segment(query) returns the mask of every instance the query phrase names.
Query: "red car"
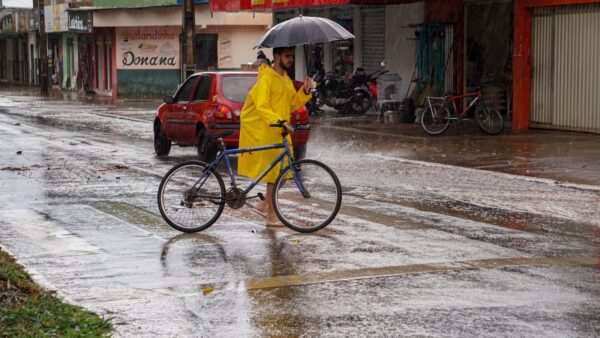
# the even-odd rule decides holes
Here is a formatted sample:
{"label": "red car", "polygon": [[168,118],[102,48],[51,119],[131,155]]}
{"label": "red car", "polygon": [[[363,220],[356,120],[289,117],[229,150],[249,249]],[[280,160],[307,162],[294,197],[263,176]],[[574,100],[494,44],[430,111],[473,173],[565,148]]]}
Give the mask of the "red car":
{"label": "red car", "polygon": [[[228,148],[237,148],[239,139],[239,116],[247,95],[257,79],[257,72],[227,71],[197,73],[192,75],[180,86],[175,95],[165,97],[164,102],[158,109],[154,122],[154,146],[157,156],[164,156],[169,154],[172,142],[181,146],[197,146],[199,160],[210,162],[216,155],[217,144],[215,140],[208,141],[204,138],[205,133],[215,133],[230,129],[234,130],[233,134],[224,138],[224,142]],[[291,113],[291,123],[297,124],[296,132],[292,137],[296,157],[301,159],[304,155],[309,134],[308,112],[304,107]],[[295,82],[296,86],[303,84]]]}

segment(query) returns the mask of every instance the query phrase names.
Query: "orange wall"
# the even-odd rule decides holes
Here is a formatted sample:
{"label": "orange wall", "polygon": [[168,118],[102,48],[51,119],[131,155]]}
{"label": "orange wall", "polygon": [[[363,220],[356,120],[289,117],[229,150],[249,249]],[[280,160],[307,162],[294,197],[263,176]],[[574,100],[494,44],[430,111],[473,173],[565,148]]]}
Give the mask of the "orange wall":
{"label": "orange wall", "polygon": [[600,3],[598,0],[515,0],[514,7],[514,40],[513,63],[513,122],[512,124],[513,132],[523,132],[529,129],[530,100],[531,80],[531,67],[530,63],[531,51],[531,11],[533,7],[566,5],[596,3]]}

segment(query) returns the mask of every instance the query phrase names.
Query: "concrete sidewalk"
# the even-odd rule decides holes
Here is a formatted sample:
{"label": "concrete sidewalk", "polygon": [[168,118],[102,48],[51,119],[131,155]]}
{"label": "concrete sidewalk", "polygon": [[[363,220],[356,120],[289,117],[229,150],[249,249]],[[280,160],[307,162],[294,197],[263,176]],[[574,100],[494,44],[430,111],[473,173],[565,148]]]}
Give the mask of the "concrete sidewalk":
{"label": "concrete sidewalk", "polygon": [[[347,140],[360,143],[363,148],[383,155],[390,154],[396,157],[425,161],[548,179],[572,183],[596,185],[600,186],[600,135],[580,133],[542,130],[531,130],[526,133],[512,134],[509,124],[501,135],[491,136],[480,131],[473,121],[466,120],[450,126],[447,132],[439,136],[431,136],[425,133],[418,124],[383,124],[376,116],[353,117],[339,117],[334,111],[326,111],[323,115],[311,118],[311,125],[335,137],[331,141]],[[140,121],[152,121],[157,108],[162,102],[162,98],[158,97],[137,98],[133,97],[114,100],[110,97],[52,90],[50,96],[45,98],[39,96],[39,87],[9,86],[2,84],[0,90],[2,92],[28,97],[33,101],[37,100],[67,101],[78,104],[103,107],[102,116],[130,119]]]}

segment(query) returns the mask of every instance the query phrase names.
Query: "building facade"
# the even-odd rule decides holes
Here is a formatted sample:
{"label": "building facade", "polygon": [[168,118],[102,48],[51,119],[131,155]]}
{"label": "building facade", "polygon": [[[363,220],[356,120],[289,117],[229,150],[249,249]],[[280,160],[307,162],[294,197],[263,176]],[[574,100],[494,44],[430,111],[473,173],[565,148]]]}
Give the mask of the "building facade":
{"label": "building facade", "polygon": [[[363,68],[369,74],[381,69],[381,62],[386,60],[386,69],[391,73],[399,75],[401,80],[393,98],[399,100],[409,97],[422,100],[419,94],[425,93],[424,88],[434,88],[430,92],[460,91],[464,79],[462,58],[464,33],[462,17],[462,8],[463,4],[461,0],[424,0],[420,1],[410,0],[320,0],[316,1],[300,0],[264,0],[260,1],[248,0],[231,1],[211,0],[212,11],[259,11],[267,9],[272,10],[275,24],[300,15],[329,18],[342,26],[355,35],[355,39],[330,43],[321,45],[323,62],[326,71],[335,71],[347,77],[358,68]],[[301,79],[305,75],[307,59],[315,46],[306,46],[297,50],[295,75],[296,79]],[[434,54],[438,63],[433,63],[430,56]],[[415,81],[420,81],[420,85],[415,85]]]}
{"label": "building facade", "polygon": [[552,1],[530,0],[515,0],[514,29],[515,42],[513,59],[514,97],[514,108],[513,131],[525,131],[532,127],[600,133],[600,64],[597,59],[600,48],[600,1],[582,0],[556,0]]}
{"label": "building facade", "polygon": [[[96,45],[98,51],[103,48],[104,52],[96,55],[99,69],[99,87],[115,96],[128,95],[161,95],[173,93],[189,69],[189,65],[184,66],[182,51],[183,37],[182,0],[149,0],[127,1],[95,0],[93,10],[93,17]],[[242,64],[254,61],[256,54],[252,49],[252,41],[258,41],[259,37],[271,26],[271,15],[262,13],[255,15],[248,13],[211,13],[208,1],[196,0],[194,4],[195,25],[194,34],[194,60],[193,71],[239,69]]]}
{"label": "building facade", "polygon": [[34,76],[36,67],[37,43],[35,32],[38,28],[39,17],[37,16],[35,11],[28,9],[18,9],[4,8],[0,10],[0,81],[3,82],[31,84],[36,80]]}
{"label": "building facade", "polygon": [[[207,0],[194,0],[193,52],[195,56],[193,64],[184,66],[182,48],[184,42],[183,29],[182,0],[44,0],[45,28],[48,46],[48,86],[57,90],[68,90],[105,95],[163,95],[173,93],[189,71],[240,69],[242,65],[255,61],[256,53],[251,47],[273,23],[271,13],[211,13]],[[1,9],[0,14],[0,82],[38,84],[39,54],[38,32],[39,16],[37,10],[11,9]]]}

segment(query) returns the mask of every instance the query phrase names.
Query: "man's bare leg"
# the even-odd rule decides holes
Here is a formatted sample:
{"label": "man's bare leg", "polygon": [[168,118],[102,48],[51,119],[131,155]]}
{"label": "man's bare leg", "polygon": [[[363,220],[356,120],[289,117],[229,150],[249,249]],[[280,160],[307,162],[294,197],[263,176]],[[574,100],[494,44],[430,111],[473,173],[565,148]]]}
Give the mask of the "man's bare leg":
{"label": "man's bare leg", "polygon": [[[253,208],[262,213],[267,213],[268,211],[268,207],[266,201],[259,201],[257,203],[253,205]],[[266,200],[266,196],[265,199]]]}
{"label": "man's bare leg", "polygon": [[265,198],[265,202],[267,209],[266,224],[268,225],[272,225],[283,226],[283,224],[282,224],[277,216],[274,211],[272,197],[274,186],[274,184],[268,183],[267,184],[267,189]]}

